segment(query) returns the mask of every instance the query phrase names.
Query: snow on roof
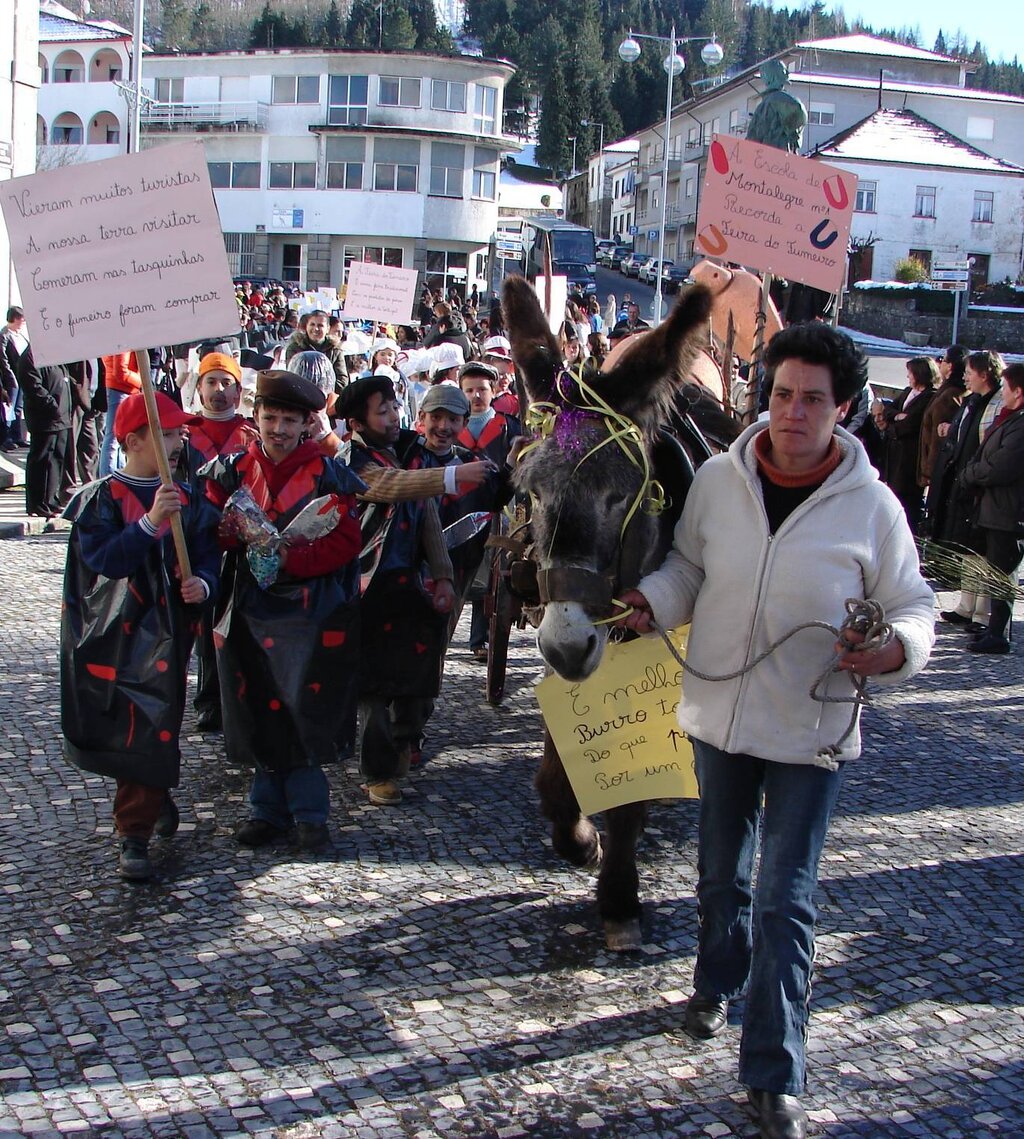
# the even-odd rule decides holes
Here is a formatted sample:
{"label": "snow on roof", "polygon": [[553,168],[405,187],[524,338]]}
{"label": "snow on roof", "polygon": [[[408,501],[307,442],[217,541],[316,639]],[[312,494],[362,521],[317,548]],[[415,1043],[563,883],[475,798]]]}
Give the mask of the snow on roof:
{"label": "snow on roof", "polygon": [[[982,101],[1024,104],[1023,97],[974,88],[965,88],[950,84],[926,84],[897,81],[885,77],[882,91],[888,93],[897,92],[901,94],[936,95],[941,97]],[[806,86],[841,87],[877,90],[879,85],[877,79],[835,76],[806,72],[790,72],[790,86]]]}
{"label": "snow on roof", "polygon": [[982,172],[1024,174],[1023,168],[988,155],[913,112],[905,109],[881,109],[821,145],[814,152],[816,156],[837,160],[867,160],[915,166],[943,167]]}
{"label": "snow on roof", "polygon": [[115,30],[117,26],[104,26],[66,18],[52,13],[41,11],[39,15],[39,43],[70,42],[89,42],[101,40],[123,40],[129,33],[125,30]]}
{"label": "snow on roof", "polygon": [[803,49],[874,55],[887,57],[941,62],[960,63],[956,59],[930,51],[897,43],[867,34],[852,34],[843,36],[800,42],[796,46]]}

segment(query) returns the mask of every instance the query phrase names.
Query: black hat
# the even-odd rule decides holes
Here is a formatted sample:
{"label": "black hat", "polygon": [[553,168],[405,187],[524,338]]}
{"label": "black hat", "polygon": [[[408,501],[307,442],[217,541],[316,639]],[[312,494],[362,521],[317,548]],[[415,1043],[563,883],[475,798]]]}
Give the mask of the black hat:
{"label": "black hat", "polygon": [[326,405],[326,396],[315,384],[287,370],[267,370],[257,373],[256,390],[256,398],[310,412],[316,412],[324,409]]}
{"label": "black hat", "polygon": [[380,393],[386,401],[393,401],[397,398],[392,380],[385,375],[372,375],[351,381],[342,391],[337,398],[334,410],[335,417],[345,419],[355,418],[361,421],[366,411],[367,402],[373,394]]}
{"label": "black hat", "polygon": [[245,348],[240,350],[239,359],[239,363],[241,367],[256,371],[262,371],[267,369],[273,364],[273,356],[260,353],[252,349]]}

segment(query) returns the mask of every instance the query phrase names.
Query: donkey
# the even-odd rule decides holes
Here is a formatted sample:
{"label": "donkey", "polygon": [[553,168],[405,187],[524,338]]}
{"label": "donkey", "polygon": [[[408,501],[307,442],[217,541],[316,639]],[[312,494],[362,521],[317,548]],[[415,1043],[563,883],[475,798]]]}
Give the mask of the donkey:
{"label": "donkey", "polygon": [[[517,488],[532,499],[530,530],[543,615],[538,630],[538,644],[545,662],[560,676],[573,682],[587,678],[598,667],[607,641],[609,625],[601,623],[614,614],[612,599],[658,565],[666,551],[692,474],[678,445],[658,430],[679,413],[674,403],[702,342],[706,342],[711,293],[701,285],[688,290],[661,326],[618,347],[590,382],[590,395],[561,366],[559,349],[531,286],[522,278],[507,279],[503,294],[505,322],[530,404],[546,422],[539,441],[522,453],[514,477]],[[553,848],[573,866],[599,870],[596,897],[609,949],[620,951],[635,950],[642,945],[635,846],[645,818],[645,804],[629,804],[606,811],[604,844],[594,824],[582,814],[550,735],[545,731],[543,759],[536,781],[543,814],[551,822]],[[657,517],[642,508],[650,487],[646,464],[656,465],[667,454],[675,454],[685,473],[673,479],[658,472],[659,481],[669,483],[674,509]],[[728,422],[725,433],[729,440],[737,433]],[[622,444],[609,436],[618,431]]]}

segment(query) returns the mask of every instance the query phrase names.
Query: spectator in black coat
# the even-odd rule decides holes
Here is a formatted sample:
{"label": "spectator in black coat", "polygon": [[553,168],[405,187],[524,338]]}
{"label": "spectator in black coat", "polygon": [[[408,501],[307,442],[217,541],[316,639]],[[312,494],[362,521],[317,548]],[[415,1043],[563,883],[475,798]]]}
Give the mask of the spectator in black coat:
{"label": "spectator in black coat", "polygon": [[69,377],[64,365],[36,368],[30,346],[19,359],[17,379],[24,396],[25,419],[30,435],[30,442],[25,469],[26,514],[54,518],[61,509],[61,486],[72,424],[72,406]]}

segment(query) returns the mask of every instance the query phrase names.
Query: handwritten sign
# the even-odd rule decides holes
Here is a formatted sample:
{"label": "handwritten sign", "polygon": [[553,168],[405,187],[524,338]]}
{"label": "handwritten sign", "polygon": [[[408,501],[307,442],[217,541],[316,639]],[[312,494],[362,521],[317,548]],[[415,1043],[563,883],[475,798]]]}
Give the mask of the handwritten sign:
{"label": "handwritten sign", "polygon": [[237,307],[203,148],[198,143],[187,143],[4,181],[0,199],[32,341],[33,354],[37,365],[60,363],[140,348],[236,334],[239,326]]}
{"label": "handwritten sign", "polygon": [[858,178],[845,170],[754,142],[725,135],[713,135],[700,202],[695,247],[698,252],[835,293],[842,289],[845,277],[847,248]]}
{"label": "handwritten sign", "polygon": [[[573,683],[551,675],[535,686],[538,702],[583,813],[590,815],[622,804],[660,798],[697,798],[691,743],[679,727],[676,716],[683,672],[660,637],[644,637],[625,644],[608,644],[598,670],[584,682]],[[687,630],[673,630],[669,637],[683,656]]]}
{"label": "handwritten sign", "polygon": [[363,319],[389,323],[407,324],[411,320],[418,276],[418,271],[357,262],[353,262],[349,269],[349,275],[344,300],[344,312],[346,319]]}

